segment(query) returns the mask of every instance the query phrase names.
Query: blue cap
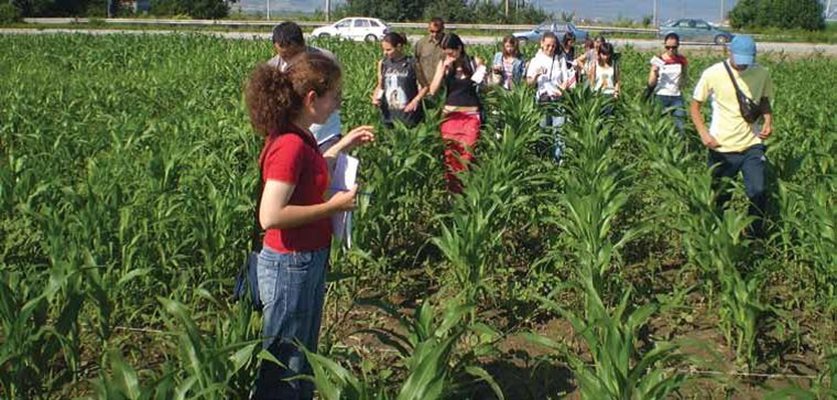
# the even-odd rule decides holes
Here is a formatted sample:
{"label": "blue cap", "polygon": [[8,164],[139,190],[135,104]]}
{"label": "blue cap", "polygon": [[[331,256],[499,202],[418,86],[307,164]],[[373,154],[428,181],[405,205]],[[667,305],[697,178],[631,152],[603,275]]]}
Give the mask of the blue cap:
{"label": "blue cap", "polygon": [[728,48],[732,55],[732,58],[735,64],[740,65],[750,65],[754,64],[756,52],[756,46],[755,42],[751,36],[743,35],[735,35],[729,44]]}

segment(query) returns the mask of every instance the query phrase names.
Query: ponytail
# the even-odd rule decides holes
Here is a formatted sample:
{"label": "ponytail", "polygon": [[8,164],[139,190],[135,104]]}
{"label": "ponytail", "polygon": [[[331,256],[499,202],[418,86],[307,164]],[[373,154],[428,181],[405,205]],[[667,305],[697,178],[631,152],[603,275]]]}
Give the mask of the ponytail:
{"label": "ponytail", "polygon": [[340,68],[333,60],[321,54],[303,54],[283,71],[280,67],[267,64],[259,65],[252,73],[245,89],[245,98],[252,126],[257,133],[265,137],[283,131],[298,117],[304,105],[303,101],[306,95],[313,90],[320,97],[330,90],[339,87],[341,76]]}

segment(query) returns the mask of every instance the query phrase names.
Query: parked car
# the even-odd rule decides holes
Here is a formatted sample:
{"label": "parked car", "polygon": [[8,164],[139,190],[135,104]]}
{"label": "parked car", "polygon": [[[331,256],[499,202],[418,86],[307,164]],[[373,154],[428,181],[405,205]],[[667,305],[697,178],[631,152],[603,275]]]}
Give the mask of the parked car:
{"label": "parked car", "polygon": [[674,33],[678,34],[682,41],[701,41],[712,42],[716,44],[724,44],[728,42],[732,39],[733,35],[708,23],[704,20],[696,19],[679,19],[662,24],[659,28],[659,36],[664,37],[670,33]]}
{"label": "parked car", "polygon": [[577,42],[582,42],[588,38],[588,32],[577,28],[574,24],[552,21],[549,20],[542,23],[533,29],[528,31],[512,33],[519,40],[521,44],[525,44],[528,41],[539,41],[545,32],[554,32],[560,41],[565,33],[572,32],[575,36]]}
{"label": "parked car", "polygon": [[348,17],[340,20],[332,24],[316,28],[312,32],[313,36],[322,38],[327,37],[339,37],[354,40],[364,40],[369,42],[382,40],[384,35],[389,32],[389,26],[379,19],[375,18],[357,17]]}

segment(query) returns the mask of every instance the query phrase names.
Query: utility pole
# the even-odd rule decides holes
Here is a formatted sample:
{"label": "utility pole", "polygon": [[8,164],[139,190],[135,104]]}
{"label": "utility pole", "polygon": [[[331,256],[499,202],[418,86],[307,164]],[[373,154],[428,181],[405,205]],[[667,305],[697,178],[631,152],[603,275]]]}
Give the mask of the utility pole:
{"label": "utility pole", "polygon": [[270,20],[270,0],[266,0],[266,19],[269,20]]}
{"label": "utility pole", "polygon": [[505,0],[505,17],[508,18],[509,14],[509,0]]}
{"label": "utility pole", "polygon": [[719,21],[719,25],[722,24],[725,18],[725,0],[721,0],[720,17]]}
{"label": "utility pole", "polygon": [[330,0],[325,0],[325,12],[326,22],[330,22]]}
{"label": "utility pole", "polygon": [[658,13],[657,4],[657,0],[652,0],[653,4],[653,22],[654,26],[659,26],[658,19]]}

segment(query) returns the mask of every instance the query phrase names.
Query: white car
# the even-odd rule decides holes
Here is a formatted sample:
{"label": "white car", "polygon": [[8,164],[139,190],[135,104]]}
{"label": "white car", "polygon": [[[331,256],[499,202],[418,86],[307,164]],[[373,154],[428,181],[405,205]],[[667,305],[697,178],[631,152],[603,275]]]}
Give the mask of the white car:
{"label": "white car", "polygon": [[361,17],[350,17],[339,20],[333,24],[317,28],[312,31],[312,36],[321,38],[328,37],[339,37],[352,40],[363,40],[370,42],[382,40],[384,35],[389,32],[389,28],[381,19]]}

